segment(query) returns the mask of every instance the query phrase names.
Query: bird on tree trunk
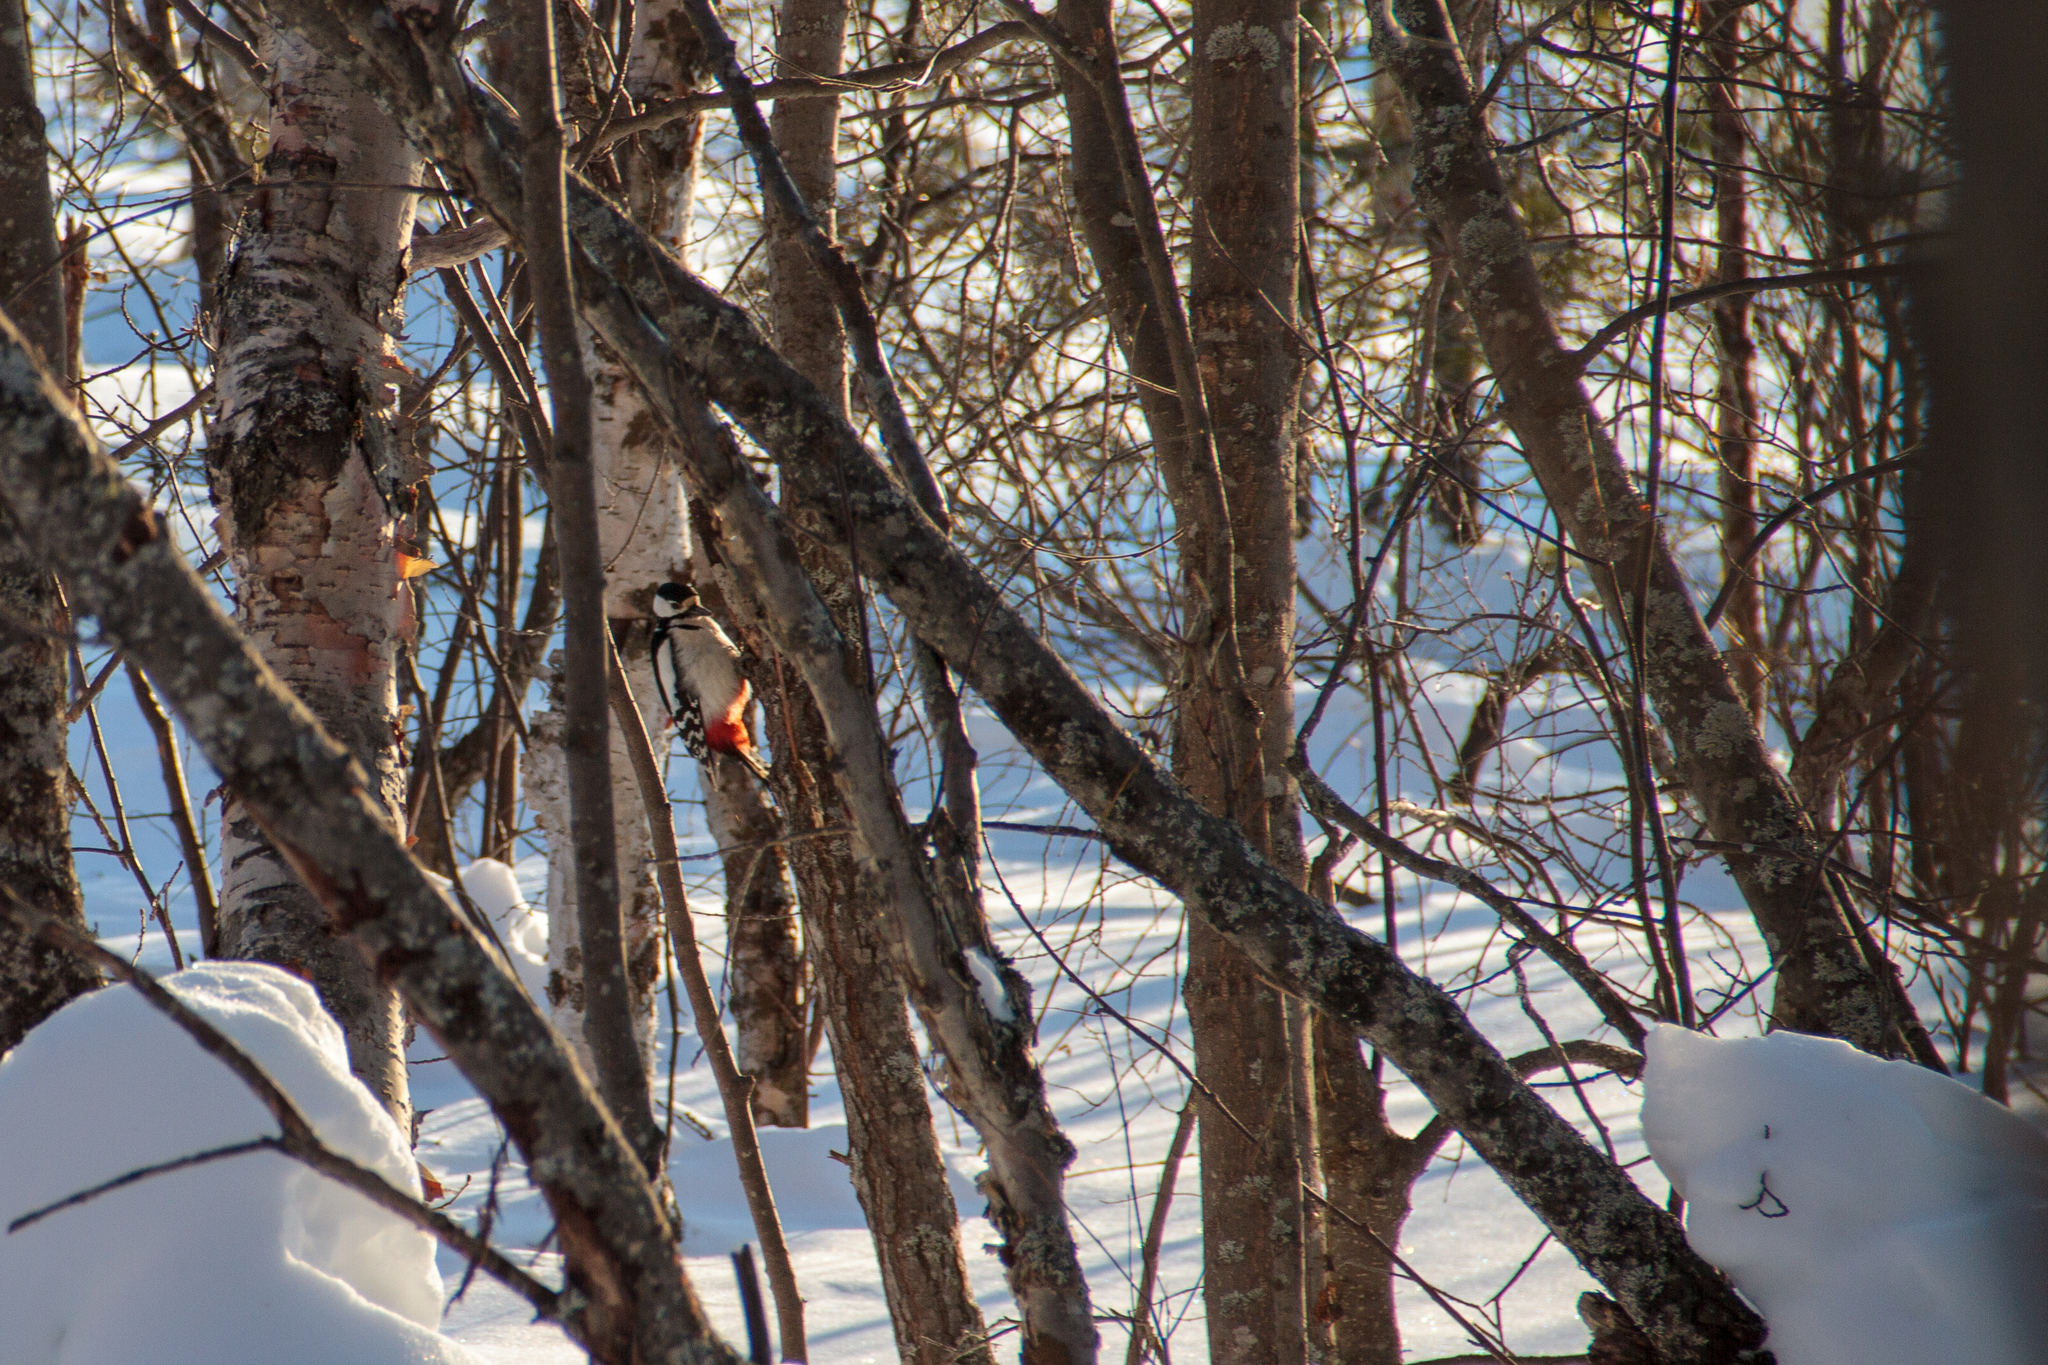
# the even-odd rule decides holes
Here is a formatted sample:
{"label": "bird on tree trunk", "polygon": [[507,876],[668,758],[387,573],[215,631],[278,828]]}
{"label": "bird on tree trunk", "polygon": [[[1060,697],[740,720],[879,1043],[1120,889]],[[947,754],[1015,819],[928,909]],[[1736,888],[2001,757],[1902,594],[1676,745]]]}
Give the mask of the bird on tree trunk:
{"label": "bird on tree trunk", "polygon": [[768,779],[768,770],[758,754],[748,728],[747,714],[751,701],[751,686],[740,670],[741,653],[692,590],[675,583],[663,583],[654,590],[652,607],[656,622],[652,643],[652,664],[658,690],[689,754],[701,761],[718,752],[740,760],[760,781]]}

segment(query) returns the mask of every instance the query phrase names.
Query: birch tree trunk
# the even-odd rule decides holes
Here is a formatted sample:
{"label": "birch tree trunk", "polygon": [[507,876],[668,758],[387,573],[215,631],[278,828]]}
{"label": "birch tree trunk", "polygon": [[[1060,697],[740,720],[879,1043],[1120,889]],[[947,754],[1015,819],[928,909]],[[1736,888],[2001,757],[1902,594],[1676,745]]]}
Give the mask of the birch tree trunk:
{"label": "birch tree trunk", "polygon": [[[426,472],[392,429],[401,368],[392,343],[400,323],[414,197],[394,187],[416,184],[422,161],[388,116],[340,77],[295,32],[275,27],[264,34],[263,51],[272,71],[270,151],[221,284],[216,384],[221,408],[209,435],[208,473],[237,578],[237,617],[265,659],[363,768],[373,795],[399,822],[404,800],[396,690],[398,655],[414,637],[412,598],[397,563],[413,483]],[[309,977],[346,1035],[352,1069],[402,1125],[410,1125],[403,1019],[396,997],[272,847],[252,810],[231,792],[224,808],[220,940],[222,956],[271,962]]]}
{"label": "birch tree trunk", "polygon": [[[686,504],[666,433],[651,416],[636,385],[612,356],[583,328],[585,359],[593,390],[593,459],[597,479],[600,550],[606,570],[605,611],[629,685],[643,716],[666,717],[653,679],[649,655],[652,588],[688,577],[690,550]],[[551,688],[549,705],[528,729],[534,745],[524,772],[526,791],[547,836],[549,871],[549,1002],[553,1021],[586,1062],[581,927],[574,890],[560,696]],[[621,910],[635,1035],[651,1064],[654,1045],[663,933],[651,838],[624,737],[613,720],[610,731],[613,806]],[[637,222],[658,238],[680,248],[694,197],[702,119],[690,118],[643,136],[616,158],[620,186]],[[694,36],[672,3],[637,8],[627,87],[635,99],[666,98],[688,90],[697,61]],[[606,93],[589,91],[578,61],[565,61],[564,91],[581,123],[593,124]]]}
{"label": "birch tree trunk", "polygon": [[[65,720],[68,667],[61,634],[71,628],[53,573],[15,537],[11,514],[0,508],[0,629],[0,888],[84,931],[82,902],[71,854]],[[37,104],[26,10],[20,0],[0,0],[0,293],[9,316],[54,372],[64,372],[66,331],[57,233],[48,174],[44,120]],[[0,922],[0,1055],[64,1002],[99,985],[98,971],[75,956],[27,937],[8,922]]]}

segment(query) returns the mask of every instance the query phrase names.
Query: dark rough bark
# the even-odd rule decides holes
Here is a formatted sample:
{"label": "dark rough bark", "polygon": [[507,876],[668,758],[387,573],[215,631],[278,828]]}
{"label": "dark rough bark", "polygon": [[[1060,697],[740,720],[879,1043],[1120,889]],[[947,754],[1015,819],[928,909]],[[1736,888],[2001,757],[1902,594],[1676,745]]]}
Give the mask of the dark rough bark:
{"label": "dark rough bark", "polygon": [[[70,849],[70,803],[66,780],[66,653],[62,637],[70,628],[50,566],[17,540],[10,510],[0,506],[0,885],[36,908],[84,930],[83,907]],[[19,0],[0,0],[0,299],[23,334],[54,367],[64,362],[65,320],[57,234],[49,185],[44,123],[36,101],[26,13]],[[99,972],[89,963],[31,936],[10,921],[0,925],[0,1054],[66,1001],[99,985]]]}
{"label": "dark rough bark", "polygon": [[[1299,290],[1298,0],[1200,0],[1194,8],[1190,172],[1194,216],[1189,319],[1208,406],[1226,524],[1219,526],[1200,477],[1174,481],[1176,522],[1182,533],[1190,644],[1180,670],[1174,732],[1174,773],[1207,809],[1237,821],[1254,847],[1297,884],[1304,873],[1299,818],[1284,766],[1293,738],[1295,417],[1303,359],[1292,328]],[[1305,1353],[1309,1228],[1300,1191],[1315,1154],[1304,1142],[1307,1098],[1284,1080],[1309,1059],[1299,1055],[1282,996],[1245,956],[1199,918],[1190,921],[1186,999],[1199,1077],[1219,1102],[1252,1126],[1252,1137],[1205,1108],[1198,1128],[1204,1235],[1204,1291],[1211,1359],[1222,1365],[1284,1365]],[[1234,554],[1227,589],[1204,561],[1218,543]],[[1228,668],[1229,647],[1211,635],[1232,630],[1238,669]],[[1213,600],[1224,589],[1236,594],[1230,611]]]}
{"label": "dark rough bark", "polygon": [[[1752,567],[1740,563],[1757,532],[1754,468],[1758,411],[1753,378],[1755,346],[1750,330],[1750,296],[1736,293],[1713,304],[1718,361],[1716,431],[1724,573],[1740,574],[1724,615],[1730,642],[1728,661],[1737,687],[1758,726],[1763,723],[1767,674],[1760,591]],[[1717,273],[1722,280],[1740,279],[1748,274],[1748,139],[1737,80],[1742,63],[1743,31],[1741,0],[1713,0],[1701,8],[1698,21],[1705,55],[1717,79],[1707,86],[1718,247]]]}
{"label": "dark rough bark", "polygon": [[522,53],[517,83],[524,135],[524,222],[527,257],[549,382],[553,436],[549,496],[556,517],[565,613],[563,748],[569,788],[573,859],[582,960],[583,1032],[605,1101],[651,1173],[660,1172],[663,1154],[660,1130],[653,1120],[646,1066],[634,1031],[633,988],[627,961],[614,821],[607,669],[611,651],[606,615],[604,562],[599,540],[591,394],[573,288],[563,176],[565,140],[558,101],[553,0],[528,0],[520,6]]}
{"label": "dark rough bark", "polygon": [[49,380],[37,372],[12,326],[0,325],[0,493],[21,513],[33,547],[66,578],[75,612],[97,618],[102,631],[150,674],[225,782],[317,895],[338,930],[349,935],[489,1100],[525,1159],[557,1222],[571,1285],[586,1301],[574,1311],[578,1336],[607,1365],[643,1361],[677,1365],[737,1365],[737,1357],[715,1337],[673,1254],[674,1235],[635,1156],[538,1010],[462,916],[425,878],[403,847],[383,790],[280,681],[185,564],[139,492],[126,484]]}
{"label": "dark rough bark", "polygon": [[1401,29],[1383,5],[1374,12],[1375,49],[1415,114],[1416,199],[1449,246],[1477,332],[1500,385],[1503,415],[1615,620],[1628,619],[1637,596],[1632,585],[1646,584],[1644,684],[1671,741],[1680,778],[1715,840],[1758,850],[1730,858],[1731,870],[1764,935],[1778,973],[1771,1017],[1776,1026],[1834,1035],[1884,1056],[1906,1055],[1916,1015],[1897,978],[1864,956],[1844,905],[1809,870],[1818,851],[1811,824],[1768,757],[1748,708],[1702,622],[1688,585],[1579,379],[1578,365],[1559,343],[1518,213],[1509,197],[1441,0],[1400,0]]}
{"label": "dark rough bark", "polygon": [[[701,422],[690,407],[695,383],[777,457],[792,482],[829,489],[843,472],[846,501],[862,560],[920,638],[964,664],[966,677],[1050,774],[1093,816],[1122,858],[1183,896],[1275,981],[1367,1038],[1407,1074],[1582,1263],[1643,1323],[1672,1363],[1756,1358],[1763,1327],[1718,1274],[1687,1248],[1677,1224],[1524,1084],[1446,994],[1306,895],[1254,853],[1234,825],[1201,809],[1147,756],[983,576],[941,536],[818,392],[787,367],[749,320],[586,188],[572,184],[572,219],[583,256],[583,307],[677,431]],[[353,64],[423,139],[462,173],[493,214],[516,221],[518,173],[503,152],[503,124],[410,32],[361,0],[316,7],[308,0],[281,0],[300,22],[320,25],[327,51]]]}
{"label": "dark rough bark", "polygon": [[0,197],[0,286],[8,315],[50,366],[61,373],[66,357],[61,251],[49,181],[44,120],[37,102],[26,10],[15,0],[0,6]]}

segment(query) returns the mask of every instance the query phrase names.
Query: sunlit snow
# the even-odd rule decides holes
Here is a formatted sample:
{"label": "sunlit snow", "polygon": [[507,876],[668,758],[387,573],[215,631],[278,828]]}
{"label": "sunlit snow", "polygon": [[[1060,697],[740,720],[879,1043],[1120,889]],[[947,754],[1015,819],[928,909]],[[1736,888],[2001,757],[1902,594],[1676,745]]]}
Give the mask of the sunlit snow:
{"label": "sunlit snow", "polygon": [[[454,1365],[477,1358],[439,1334],[442,1287],[432,1239],[368,1201],[279,1154],[258,1152],[155,1176],[0,1237],[0,1361],[12,1365],[205,1365],[287,1359],[297,1365]],[[140,1168],[274,1133],[277,1126],[240,1080],[128,986],[112,986],[67,1004],[0,1061],[0,1222]],[[306,984],[275,967],[208,962],[167,979],[173,993],[243,1047],[294,1100],[327,1145],[415,1194],[420,1187],[404,1136],[348,1071],[342,1034]]]}
{"label": "sunlit snow", "polygon": [[1688,1240],[1724,1270],[1770,1323],[1769,1345],[1782,1365],[2040,1365],[2048,1360],[2048,1139],[2022,1119],[1960,1083],[1908,1062],[1881,1060],[1838,1041],[1787,1033],[1723,1040],[1664,1025],[1649,1038],[1642,1126],[1658,1164],[1685,1198]]}

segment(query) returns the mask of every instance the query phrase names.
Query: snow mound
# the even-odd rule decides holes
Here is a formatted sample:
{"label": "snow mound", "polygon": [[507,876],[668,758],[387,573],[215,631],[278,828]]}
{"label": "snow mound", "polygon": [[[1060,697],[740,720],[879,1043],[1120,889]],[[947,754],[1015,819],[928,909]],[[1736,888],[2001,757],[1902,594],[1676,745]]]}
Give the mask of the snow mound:
{"label": "snow mound", "polygon": [[500,860],[479,858],[461,870],[463,888],[496,929],[529,996],[542,1007],[546,1007],[548,916],[532,907],[523,896],[513,868]]}
{"label": "snow mound", "polygon": [[[276,1153],[259,1152],[152,1177],[0,1238],[0,1365],[249,1365],[288,1361],[295,1365],[465,1365],[475,1358],[438,1335],[442,1287],[430,1238],[353,1193]],[[241,1081],[130,988],[116,985],[75,1000],[31,1032],[0,1064],[0,1224],[128,1171],[275,1132],[275,1124]],[[308,985],[273,966],[209,962],[165,978],[166,987],[240,1045],[291,1096],[327,1145],[415,1194],[420,1188],[404,1135],[348,1071],[342,1034]]]}
{"label": "snow mound", "polygon": [[1769,1344],[1783,1365],[2048,1365],[2048,1139],[2020,1118],[1962,1084],[1910,1063],[1878,1059],[1835,1040],[1785,1033],[1727,1041],[1664,1025],[1648,1038],[1642,1127],[1655,1161],[1686,1200],[1687,1238],[1699,1253],[1724,1270],[1770,1324]]}

